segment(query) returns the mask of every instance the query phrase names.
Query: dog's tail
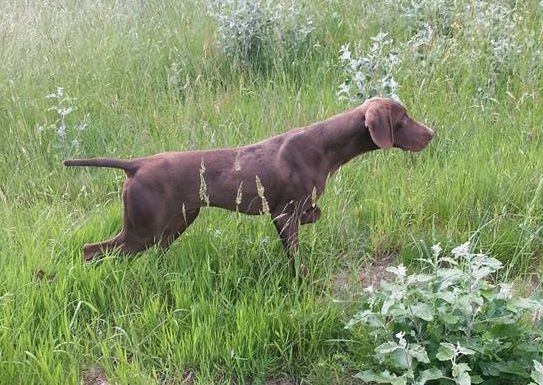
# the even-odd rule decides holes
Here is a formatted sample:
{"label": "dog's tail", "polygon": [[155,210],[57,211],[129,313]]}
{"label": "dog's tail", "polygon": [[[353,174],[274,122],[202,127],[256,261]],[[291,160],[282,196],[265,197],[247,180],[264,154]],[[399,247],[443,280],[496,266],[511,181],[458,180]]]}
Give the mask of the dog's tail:
{"label": "dog's tail", "polygon": [[129,176],[133,175],[137,171],[139,167],[139,162],[136,160],[131,160],[108,158],[91,158],[89,159],[72,159],[64,160],[63,164],[68,167],[77,166],[82,166],[105,167],[116,168],[123,169],[127,174]]}

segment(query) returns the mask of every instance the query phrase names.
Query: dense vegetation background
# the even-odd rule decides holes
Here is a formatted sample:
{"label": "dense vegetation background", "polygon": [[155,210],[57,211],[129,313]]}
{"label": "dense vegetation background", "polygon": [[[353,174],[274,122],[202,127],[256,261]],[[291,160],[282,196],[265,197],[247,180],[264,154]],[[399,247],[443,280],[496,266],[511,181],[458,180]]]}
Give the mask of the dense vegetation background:
{"label": "dense vegetation background", "polygon": [[[438,242],[448,249],[470,238],[475,246],[505,263],[503,277],[538,286],[542,252],[543,108],[541,89],[543,59],[543,3],[536,1],[427,0],[416,2],[337,0],[262,2],[186,0],[101,2],[66,0],[4,3],[0,19],[0,384],[75,384],[94,376],[118,384],[233,383],[346,383],[374,348],[366,334],[342,328],[352,314],[349,299],[369,283],[363,265],[396,259],[417,267],[417,258]],[[111,255],[98,265],[82,264],[81,244],[107,238],[120,228],[119,189],[124,176],[120,171],[62,168],[63,158],[94,156],[134,157],[164,151],[241,145],[326,118],[376,94],[397,95],[415,118],[435,128],[437,135],[427,150],[415,155],[395,150],[370,153],[346,165],[333,178],[320,202],[324,218],[301,231],[301,255],[311,274],[303,280],[293,279],[269,218],[244,216],[215,209],[206,210],[189,230],[165,253],[153,249],[132,260]]]}

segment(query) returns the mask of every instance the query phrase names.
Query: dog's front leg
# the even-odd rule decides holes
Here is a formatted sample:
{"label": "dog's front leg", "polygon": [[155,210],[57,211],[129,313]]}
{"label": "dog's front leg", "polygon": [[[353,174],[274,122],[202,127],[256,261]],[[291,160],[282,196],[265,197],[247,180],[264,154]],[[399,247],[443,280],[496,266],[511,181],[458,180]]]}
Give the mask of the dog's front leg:
{"label": "dog's front leg", "polygon": [[314,205],[303,211],[300,217],[300,222],[302,225],[306,224],[315,223],[321,216],[321,211],[319,207],[315,205]]}
{"label": "dog's front leg", "polygon": [[274,217],[273,221],[280,238],[287,253],[290,259],[292,259],[297,250],[298,246],[298,239],[299,217],[296,213],[283,213]]}
{"label": "dog's front leg", "polygon": [[[289,259],[289,264],[292,270],[295,271],[295,255],[298,250],[298,232],[300,224],[300,218],[296,209],[291,212],[287,212],[283,211],[282,213],[273,216],[273,222],[279,235]],[[300,263],[300,274],[303,276],[307,275],[307,269],[303,263]]]}

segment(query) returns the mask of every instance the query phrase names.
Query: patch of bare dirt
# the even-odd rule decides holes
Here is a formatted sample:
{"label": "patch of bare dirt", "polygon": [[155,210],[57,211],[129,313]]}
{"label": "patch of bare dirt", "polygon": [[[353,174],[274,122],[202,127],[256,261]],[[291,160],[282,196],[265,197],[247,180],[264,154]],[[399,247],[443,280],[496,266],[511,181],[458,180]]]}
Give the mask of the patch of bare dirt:
{"label": "patch of bare dirt", "polygon": [[519,294],[523,296],[528,297],[536,293],[540,293],[543,288],[542,279],[541,275],[537,273],[533,273],[528,276],[522,279],[518,279],[514,282]]}
{"label": "patch of bare dirt", "polygon": [[530,277],[530,284],[529,293],[530,295],[536,292],[538,292],[542,290],[542,278],[540,274],[532,274]]}
{"label": "patch of bare dirt", "polygon": [[287,378],[284,378],[280,379],[274,379],[266,381],[265,385],[297,385],[297,383],[293,380]]}
{"label": "patch of bare dirt", "polygon": [[186,369],[182,372],[176,370],[172,371],[168,370],[159,374],[157,383],[160,385],[192,385],[196,383],[196,372],[190,369]]}
{"label": "patch of bare dirt", "polygon": [[369,286],[378,287],[382,279],[386,278],[388,274],[386,271],[387,268],[396,264],[398,252],[394,250],[379,253],[371,262],[366,262],[359,266],[358,271],[343,271],[335,275],[332,282],[332,287],[334,298],[341,300],[352,300],[354,295],[360,292],[361,289]]}
{"label": "patch of bare dirt", "polygon": [[386,271],[387,268],[396,264],[397,262],[397,251],[389,251],[385,252],[376,258],[375,258],[373,262],[362,265],[359,270],[359,282],[362,287],[366,287],[371,286],[375,287],[379,285],[382,279],[386,277],[388,273]]}
{"label": "patch of bare dirt", "polygon": [[106,377],[105,372],[102,368],[98,367],[90,367],[82,370],[81,374],[84,385],[108,385]]}
{"label": "patch of bare dirt", "polygon": [[183,377],[182,384],[185,385],[192,385],[196,382],[195,381],[196,376],[194,372],[188,369],[186,369],[183,373]]}
{"label": "patch of bare dirt", "polygon": [[44,281],[51,282],[55,280],[56,276],[56,274],[54,273],[47,273],[44,271],[40,269],[39,269],[34,272],[34,276],[35,280],[40,281]]}

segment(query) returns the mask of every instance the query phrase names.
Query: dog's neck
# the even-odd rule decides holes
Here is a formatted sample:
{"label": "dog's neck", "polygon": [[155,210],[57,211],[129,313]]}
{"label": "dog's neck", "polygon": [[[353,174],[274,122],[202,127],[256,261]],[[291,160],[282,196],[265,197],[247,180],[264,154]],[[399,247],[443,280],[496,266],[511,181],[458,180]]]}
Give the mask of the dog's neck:
{"label": "dog's neck", "polygon": [[378,149],[378,147],[372,140],[368,129],[365,124],[364,111],[359,107],[335,116],[323,122],[317,124],[314,129],[315,134],[324,151],[328,170],[328,173],[333,173],[342,165],[346,163],[360,154]]}

